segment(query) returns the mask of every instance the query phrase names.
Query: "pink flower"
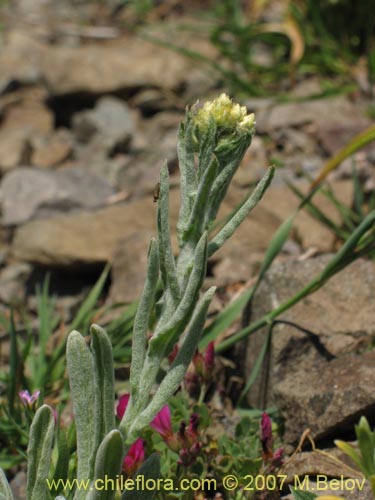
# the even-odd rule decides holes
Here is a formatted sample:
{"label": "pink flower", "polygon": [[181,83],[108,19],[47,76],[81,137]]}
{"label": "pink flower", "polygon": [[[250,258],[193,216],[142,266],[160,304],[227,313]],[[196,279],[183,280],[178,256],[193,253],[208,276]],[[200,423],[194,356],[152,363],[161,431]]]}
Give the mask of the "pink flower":
{"label": "pink flower", "polygon": [[19,392],[19,396],[24,406],[31,408],[33,405],[38,399],[40,394],[40,390],[35,391],[32,395],[30,395],[28,390],[23,390]]}
{"label": "pink flower", "polygon": [[159,433],[166,443],[172,450],[177,451],[179,447],[178,443],[177,438],[172,428],[171,415],[170,409],[168,405],[165,405],[159,412],[153,420],[150,425],[155,430]]}
{"label": "pink flower", "polygon": [[124,459],[122,468],[124,472],[128,477],[132,477],[138,469],[143,462],[145,457],[145,453],[144,442],[141,438],[138,438],[130,447]]}
{"label": "pink flower", "polygon": [[261,420],[261,438],[262,448],[263,460],[268,461],[266,460],[272,459],[273,455],[273,449],[272,444],[273,446],[272,431],[272,423],[271,419],[267,413],[263,412]]}
{"label": "pink flower", "polygon": [[125,413],[130,397],[130,394],[126,393],[119,397],[118,403],[116,409],[116,415],[120,421]]}
{"label": "pink flower", "polygon": [[283,448],[279,448],[273,451],[273,444],[272,427],[272,423],[271,419],[268,414],[264,412],[262,415],[261,424],[261,434],[262,454],[264,462],[271,462],[272,466],[279,467],[282,463],[282,459],[284,451]]}
{"label": "pink flower", "polygon": [[165,438],[171,434],[173,434],[171,419],[171,414],[169,406],[165,405],[154,418],[150,425],[154,429],[164,438]]}
{"label": "pink flower", "polygon": [[267,413],[263,411],[261,419],[261,441],[264,442],[269,442],[272,438],[272,423],[271,419]]}
{"label": "pink flower", "polygon": [[282,461],[282,458],[284,453],[284,449],[285,448],[281,447],[274,452],[273,457],[273,461]]}

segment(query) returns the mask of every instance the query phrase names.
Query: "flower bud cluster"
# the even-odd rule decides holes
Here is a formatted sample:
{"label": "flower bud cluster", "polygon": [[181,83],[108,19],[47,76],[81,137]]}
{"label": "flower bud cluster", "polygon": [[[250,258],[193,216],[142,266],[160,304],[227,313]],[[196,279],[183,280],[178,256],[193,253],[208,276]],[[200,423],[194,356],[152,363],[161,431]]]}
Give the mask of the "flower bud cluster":
{"label": "flower bud cluster", "polygon": [[206,392],[213,381],[214,374],[215,358],[214,343],[210,341],[204,353],[196,351],[191,364],[185,376],[185,384],[189,394],[193,395],[198,394],[203,388]]}
{"label": "flower bud cluster", "polygon": [[255,115],[252,113],[248,115],[246,107],[232,101],[230,97],[227,94],[223,93],[214,100],[205,102],[202,108],[195,110],[194,120],[197,127],[202,134],[209,126],[210,121],[214,121],[218,129],[248,133],[253,133],[255,122]]}
{"label": "flower bud cluster", "polygon": [[179,430],[177,435],[177,439],[180,445],[179,457],[178,463],[187,467],[193,464],[199,455],[201,451],[201,444],[199,440],[200,437],[198,429],[199,421],[199,417],[197,414],[193,413],[190,418],[188,427],[185,422],[181,422]]}
{"label": "flower bud cluster", "polygon": [[272,423],[271,419],[267,413],[263,412],[260,425],[260,430],[262,449],[262,453],[263,461],[272,465],[276,466],[282,463],[283,452],[284,452],[283,448],[279,448],[274,451],[273,446],[274,442],[272,430]]}
{"label": "flower bud cluster", "polygon": [[[177,432],[173,432],[171,417],[171,412],[169,406],[165,405],[151,422],[150,426],[159,433],[169,448],[179,454],[178,463],[186,467],[192,465],[201,452],[200,433],[198,429],[199,425],[199,416],[193,412],[190,418],[188,426],[185,421],[182,421]],[[122,469],[126,476],[131,477],[144,461],[145,457],[145,442],[139,437],[130,447],[124,459]],[[123,417],[129,402],[130,394],[124,394],[119,398],[116,409],[116,414],[119,419]]]}

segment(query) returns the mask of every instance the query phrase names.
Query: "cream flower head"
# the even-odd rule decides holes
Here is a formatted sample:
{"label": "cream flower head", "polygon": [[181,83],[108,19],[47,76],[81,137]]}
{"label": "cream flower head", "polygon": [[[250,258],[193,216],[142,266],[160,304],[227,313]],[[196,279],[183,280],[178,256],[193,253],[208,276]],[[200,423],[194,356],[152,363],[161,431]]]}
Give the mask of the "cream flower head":
{"label": "cream flower head", "polygon": [[245,106],[233,102],[227,94],[223,93],[213,100],[205,102],[202,108],[196,110],[194,120],[200,130],[202,131],[207,128],[209,121],[213,119],[217,127],[222,129],[235,130],[239,132],[254,132],[255,116],[253,113],[247,115],[247,110]]}

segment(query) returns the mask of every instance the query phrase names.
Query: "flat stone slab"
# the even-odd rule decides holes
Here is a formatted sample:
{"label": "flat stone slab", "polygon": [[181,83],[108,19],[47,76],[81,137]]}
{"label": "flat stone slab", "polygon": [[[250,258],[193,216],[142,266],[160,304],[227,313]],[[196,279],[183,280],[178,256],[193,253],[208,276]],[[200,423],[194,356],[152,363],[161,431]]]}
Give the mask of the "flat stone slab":
{"label": "flat stone slab", "polygon": [[6,226],[22,224],[36,217],[45,217],[77,210],[93,210],[105,205],[106,201],[114,192],[113,188],[102,178],[84,169],[72,168],[55,171],[26,167],[20,167],[12,171],[5,176],[1,184],[2,194],[2,207],[3,213],[2,224]]}
{"label": "flat stone slab", "polygon": [[350,354],[333,360],[314,370],[300,371],[287,377],[281,382],[276,384],[274,389],[275,403],[285,417],[285,429],[284,440],[289,443],[297,443],[301,435],[301,430],[310,428],[312,437],[317,440],[327,437],[337,436],[346,431],[353,430],[354,425],[358,422],[361,415],[366,415],[373,421],[375,414],[375,395],[374,391],[375,383],[375,350],[360,355]]}
{"label": "flat stone slab", "polygon": [[[276,324],[273,330],[268,387],[264,386],[265,376],[261,373],[249,394],[249,402],[254,406],[283,403],[274,391],[276,385],[291,377],[296,377],[295,382],[308,390],[310,383],[310,371],[318,369],[324,372],[330,363],[328,360],[352,353],[360,354],[371,347],[375,333],[375,262],[359,259],[333,277],[319,290],[304,299],[276,319],[288,322]],[[254,298],[252,306],[252,319],[255,320],[286,301],[305,286],[322,271],[333,255],[327,255],[301,261],[297,258],[272,266]],[[245,365],[245,377],[248,377],[263,345],[267,330],[263,329],[248,337]],[[300,328],[309,330],[316,338],[304,332]],[[306,426],[295,431],[301,434]]]}

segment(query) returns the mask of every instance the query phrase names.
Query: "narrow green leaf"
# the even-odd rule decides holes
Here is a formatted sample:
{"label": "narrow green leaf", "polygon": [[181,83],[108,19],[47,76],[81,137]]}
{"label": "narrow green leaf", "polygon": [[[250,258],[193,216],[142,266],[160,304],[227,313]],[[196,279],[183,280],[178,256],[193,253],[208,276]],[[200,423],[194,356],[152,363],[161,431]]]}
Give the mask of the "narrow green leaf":
{"label": "narrow green leaf", "polygon": [[359,215],[361,219],[364,217],[363,208],[364,197],[364,193],[359,179],[358,172],[354,164],[353,163],[352,171],[352,175],[354,187],[354,206],[355,212]]}
{"label": "narrow green leaf", "polygon": [[11,312],[9,326],[10,347],[9,376],[7,382],[8,399],[9,411],[12,416],[14,416],[14,404],[17,390],[18,374],[18,368],[19,360],[21,359],[18,355],[16,330],[14,320],[14,314],[12,309]]}
{"label": "narrow green leaf", "polygon": [[179,163],[180,177],[181,204],[177,226],[177,233],[180,247],[182,247],[184,243],[184,235],[186,231],[189,218],[197,186],[194,155],[193,123],[188,112],[187,113],[187,120],[186,124],[180,124],[179,133],[179,138],[177,150]]}
{"label": "narrow green leaf", "polygon": [[206,208],[209,203],[210,195],[210,191],[217,172],[218,163],[216,158],[212,157],[206,166],[199,184],[198,191],[191,212],[186,232],[194,237],[200,236],[205,229],[204,225],[205,219],[203,215],[206,211]]}
{"label": "narrow green leaf", "polygon": [[207,312],[213,296],[216,291],[216,287],[211,287],[206,291],[196,307],[191,321],[189,325],[182,344],[172,365],[171,369],[176,366],[180,365],[184,365],[187,369],[196,351],[199,340],[201,336],[206,319]]}
{"label": "narrow green leaf", "polygon": [[40,321],[39,334],[38,338],[41,354],[40,362],[43,362],[47,343],[53,332],[54,327],[57,325],[58,319],[54,317],[54,302],[49,293],[50,276],[48,273],[41,288],[37,287],[36,291],[38,303],[38,316]]}
{"label": "narrow green leaf", "polygon": [[269,351],[271,345],[272,331],[272,327],[269,327],[268,331],[261,350],[258,356],[245,386],[240,396],[239,403],[241,403],[246,396],[253,384],[259,374],[263,364],[266,355]]}
{"label": "narrow green leaf", "polygon": [[68,476],[70,453],[68,445],[66,433],[63,428],[58,428],[57,433],[57,445],[58,457],[54,473],[53,478],[56,482],[60,480],[60,486],[51,491],[52,494],[57,494],[63,490],[63,485],[61,482],[67,480]]}
{"label": "narrow green leaf", "polygon": [[[110,264],[107,264],[104,269],[95,285],[90,291],[88,295],[81,305],[76,314],[69,328],[71,331],[80,329],[84,331],[88,330],[92,317],[94,314],[95,307],[103,290],[107,278],[110,270]],[[52,355],[52,358],[49,365],[49,369],[52,370],[61,361],[61,357],[66,347],[65,342],[62,342],[55,350]]]}
{"label": "narrow green leaf", "polygon": [[355,230],[335,255],[330,261],[323,271],[321,275],[321,279],[328,279],[332,274],[337,267],[341,268],[344,266],[347,259],[352,260],[354,250],[362,237],[368,230],[374,226],[375,222],[375,211],[370,213],[369,213],[361,223]]}
{"label": "narrow green leaf", "polygon": [[151,356],[165,350],[166,346],[172,342],[178,335],[182,333],[190,318],[200,291],[205,276],[207,260],[207,234],[204,233],[197,245],[194,256],[194,266],[191,273],[183,296],[175,312],[167,324],[157,328],[154,335],[149,342],[149,355]]}
{"label": "narrow green leaf", "polygon": [[70,330],[76,330],[80,329],[83,330],[87,328],[92,316],[95,307],[102,292],[107,278],[110,270],[110,264],[107,264],[104,269],[98,280],[84,301],[81,305],[72,322],[70,326]]}
{"label": "narrow green leaf", "polygon": [[[313,217],[332,231],[340,238],[345,240],[348,235],[346,231],[339,227],[333,220],[329,218],[315,205],[310,201],[305,204],[306,209]],[[291,183],[287,182],[288,186],[291,190],[300,200],[304,200],[305,196],[296,186]]]}
{"label": "narrow green leaf", "polygon": [[200,148],[198,156],[197,176],[198,180],[198,184],[201,184],[202,180],[208,165],[210,165],[212,158],[214,154],[215,145],[215,141],[217,129],[216,123],[212,116],[210,116],[207,125],[204,135],[200,139]]}
{"label": "narrow green leaf", "polygon": [[130,375],[130,381],[133,392],[138,386],[140,375],[143,367],[146,354],[147,335],[150,316],[154,303],[158,281],[159,271],[159,258],[157,244],[153,238],[150,244],[146,277],[144,287],[134,320],[132,348],[132,355]]}
{"label": "narrow green leaf", "polygon": [[4,472],[0,467],[0,500],[13,500],[13,495],[6,477]]}
{"label": "narrow green leaf", "polygon": [[[123,454],[123,442],[121,434],[118,430],[113,430],[105,436],[98,449],[96,458],[94,475],[93,488],[87,495],[86,500],[113,500],[115,496],[116,492],[115,486],[121,470]],[[110,486],[113,480],[113,488]],[[101,489],[95,489],[96,486]]]}
{"label": "narrow green leaf", "polygon": [[120,423],[119,428],[124,435],[129,439],[129,427],[133,426],[133,421],[138,411],[145,407],[148,402],[152,388],[155,382],[163,357],[170,351],[190,320],[199,295],[200,288],[204,280],[207,260],[207,235],[205,232],[196,246],[194,257],[194,266],[190,274],[188,283],[183,296],[176,310],[170,319],[166,324],[158,325],[153,336],[149,341],[148,350],[139,380],[139,385],[142,389],[140,398],[136,401],[131,397],[127,410]]}
{"label": "narrow green leaf", "polygon": [[[222,352],[241,340],[268,324],[274,319],[304,298],[319,289],[329,279],[338,272],[362,255],[361,253],[355,251],[356,246],[369,229],[374,227],[375,216],[375,212],[371,212],[364,220],[342,247],[329,262],[321,274],[318,275],[299,291],[279,306],[221,343],[217,347],[217,352]],[[371,249],[371,241],[367,250]],[[362,250],[365,253],[366,248]]]}
{"label": "narrow green leaf", "polygon": [[51,409],[48,405],[44,405],[37,410],[31,425],[29,442],[27,451],[28,459],[27,482],[27,498],[30,500],[50,500],[50,495],[46,481],[48,477],[51,463],[52,448],[54,432],[54,417]]}
{"label": "narrow green leaf", "polygon": [[297,214],[297,210],[289,216],[280,226],[277,230],[272,238],[270,243],[268,246],[263,259],[257,282],[256,288],[258,287],[265,274],[268,270],[276,257],[278,256],[289,237],[292,227],[295,218]]}
{"label": "narrow green leaf", "polygon": [[96,427],[98,430],[98,438],[100,442],[115,426],[114,406],[115,404],[114,397],[114,373],[112,349],[111,342],[105,330],[97,325],[92,325],[90,330],[91,334],[91,349],[93,354],[95,385]]}
{"label": "narrow green leaf", "polygon": [[[93,478],[94,457],[98,445],[97,441],[95,408],[95,379],[93,357],[87,345],[83,336],[77,331],[72,331],[69,336],[67,343],[67,363],[76,429],[77,441],[77,455],[78,459],[77,474],[77,480],[87,480]],[[79,500],[85,499],[85,491],[77,489],[74,499]]]}
{"label": "narrow green leaf", "polygon": [[233,235],[235,231],[255,206],[259,203],[272,180],[275,171],[274,167],[270,167],[267,172],[258,184],[252,193],[246,201],[227,223],[209,243],[208,248],[208,257],[212,256],[223,245],[225,241]]}
{"label": "narrow green leaf", "polygon": [[173,395],[180,385],[196,350],[205,321],[208,308],[217,287],[211,287],[203,296],[197,306],[187,330],[184,340],[172,365],[168,372],[160,384],[155,394],[147,407],[137,418],[130,429],[128,438],[131,442],[132,437],[138,434],[144,427],[148,425],[169,399]]}
{"label": "narrow green leaf", "polygon": [[307,491],[301,490],[297,490],[292,487],[290,487],[290,490],[293,496],[294,500],[313,500],[318,497],[318,495],[314,493]]}
{"label": "narrow green leaf", "polygon": [[357,213],[350,208],[347,203],[343,203],[340,199],[339,200],[332,189],[329,184],[321,187],[320,192],[329,199],[329,200],[337,210],[340,215],[342,219],[343,223],[350,232],[360,223],[360,218]]}
{"label": "narrow green leaf", "polygon": [[238,317],[253,293],[251,287],[250,289],[246,289],[234,300],[225,306],[225,308],[217,314],[211,324],[204,329],[202,337],[198,347],[203,350],[212,341],[213,341],[233,323]]}
{"label": "narrow green leaf", "polygon": [[210,193],[210,205],[207,211],[205,226],[209,227],[216,217],[222,202],[226,194],[231,181],[251,141],[251,137],[250,135],[248,142],[244,142],[244,137],[238,137],[237,140],[238,141],[237,146],[232,148],[232,153],[225,166],[219,165],[220,172],[216,177]]}
{"label": "narrow green leaf", "polygon": [[[211,340],[215,340],[219,334],[229,327],[238,316],[247,303],[251,300],[260,284],[275,258],[280,252],[282,248],[289,236],[293,222],[298,212],[298,210],[290,215],[281,225],[276,232],[273,237],[267,248],[261,267],[256,284],[239,297],[232,307],[229,304],[228,314],[227,316],[226,309],[219,314],[212,327],[209,325],[207,336],[205,333],[200,345],[201,348],[206,346]],[[218,349],[224,349],[221,343]],[[237,335],[236,336],[242,333],[242,329]]]}
{"label": "narrow green leaf", "polygon": [[344,441],[340,440],[335,440],[334,442],[337,447],[343,451],[346,455],[350,457],[353,461],[359,468],[359,469],[363,471],[363,466],[362,461],[360,456],[354,448],[349,444]]}
{"label": "narrow green leaf", "polygon": [[320,172],[313,184],[315,186],[322,182],[323,179],[333,170],[345,159],[366,145],[375,140],[375,125],[372,125],[364,131],[357,135],[347,144],[334,156],[326,163]]}
{"label": "narrow green leaf", "polygon": [[374,453],[374,437],[367,420],[364,416],[362,416],[358,425],[355,426],[356,435],[358,442],[358,446],[361,454],[362,460],[362,469],[365,473],[367,477],[375,474]]}
{"label": "narrow green leaf", "polygon": [[175,304],[179,303],[181,291],[177,276],[176,266],[171,244],[169,222],[169,175],[166,162],[162,168],[160,174],[160,191],[158,203],[158,236],[159,250],[160,266],[164,287],[169,290],[170,293]]}

